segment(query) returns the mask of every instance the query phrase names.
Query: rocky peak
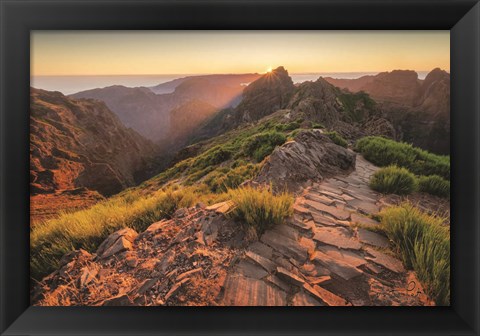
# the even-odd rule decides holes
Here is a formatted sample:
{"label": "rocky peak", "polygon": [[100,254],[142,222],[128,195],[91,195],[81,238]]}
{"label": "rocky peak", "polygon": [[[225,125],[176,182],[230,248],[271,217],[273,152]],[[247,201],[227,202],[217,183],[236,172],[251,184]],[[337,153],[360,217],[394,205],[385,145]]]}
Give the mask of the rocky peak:
{"label": "rocky peak", "polygon": [[418,78],[418,74],[414,71],[410,70],[395,70],[391,72],[384,72],[379,74],[369,83],[368,83],[361,89],[370,94],[375,99],[381,101],[387,101],[396,103],[405,104],[410,106],[414,105],[419,95],[419,91],[421,84]]}
{"label": "rocky peak", "polygon": [[283,67],[279,67],[274,70],[265,74],[245,88],[242,101],[237,108],[236,111],[244,121],[250,121],[257,120],[278,110],[286,106],[295,88],[293,82],[288,73]]}

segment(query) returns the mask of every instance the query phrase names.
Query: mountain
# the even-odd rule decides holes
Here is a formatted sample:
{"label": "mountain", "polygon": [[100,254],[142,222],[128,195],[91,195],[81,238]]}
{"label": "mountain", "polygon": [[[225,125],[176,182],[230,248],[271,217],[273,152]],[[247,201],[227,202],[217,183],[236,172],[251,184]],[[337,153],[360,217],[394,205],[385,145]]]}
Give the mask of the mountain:
{"label": "mountain", "polygon": [[31,195],[82,193],[87,190],[98,192],[102,195],[109,196],[137,183],[150,175],[153,163],[152,159],[156,153],[156,147],[133,130],[125,127],[116,116],[105,104],[97,101],[69,98],[58,92],[52,92],[31,88],[30,138],[30,161]]}
{"label": "mountain", "polygon": [[132,128],[145,137],[155,142],[160,142],[166,140],[174,134],[177,128],[182,129],[183,126],[175,123],[175,119],[171,120],[171,111],[178,108],[192,101],[201,101],[218,109],[236,106],[240,102],[242,93],[246,85],[261,75],[255,74],[246,74],[242,75],[220,75],[194,76],[182,78],[150,88],[129,88],[122,86],[114,86],[84,91],[71,95],[74,98],[93,98],[104,102],[120,119],[126,125]]}
{"label": "mountain", "polygon": [[320,77],[316,82],[308,81],[295,86],[284,67],[280,67],[264,75],[252,83],[244,90],[242,102],[235,108],[225,109],[214,115],[193,134],[190,143],[194,143],[199,140],[207,139],[245,124],[254,123],[264,117],[277,112],[285,116],[283,122],[288,122],[299,120],[305,123],[320,123],[325,126],[339,132],[347,138],[354,139],[367,134],[373,134],[394,137],[393,127],[382,117],[381,112],[376,103],[366,93],[353,93],[341,90]]}
{"label": "mountain", "polygon": [[397,70],[390,72],[384,72],[374,76],[365,76],[358,79],[341,79],[325,78],[329,83],[352,92],[366,92],[376,101],[386,117],[394,125],[400,139],[436,153],[449,154],[450,134],[450,74],[443,70],[436,68],[429,73],[424,80],[419,80],[416,72],[409,70]]}

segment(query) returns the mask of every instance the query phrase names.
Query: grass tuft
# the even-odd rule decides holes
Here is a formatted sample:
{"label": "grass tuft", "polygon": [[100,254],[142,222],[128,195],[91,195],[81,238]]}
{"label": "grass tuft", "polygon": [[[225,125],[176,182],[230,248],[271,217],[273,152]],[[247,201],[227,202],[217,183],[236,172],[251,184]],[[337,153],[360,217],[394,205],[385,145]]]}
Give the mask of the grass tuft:
{"label": "grass tuft", "polygon": [[415,270],[419,279],[423,284],[428,295],[435,300],[437,305],[449,305],[450,301],[450,235],[448,227],[442,225],[442,218],[428,215],[422,212],[410,204],[406,203],[402,205],[393,207],[383,210],[380,214],[382,226],[388,236],[394,243],[397,250],[400,254],[406,267]]}
{"label": "grass tuft", "polygon": [[332,132],[326,132],[325,135],[326,135],[336,144],[342,147],[347,148],[348,144],[348,142],[340,135],[335,131],[330,131]]}
{"label": "grass tuft", "polygon": [[242,222],[246,228],[253,227],[259,235],[276,224],[281,224],[285,218],[293,214],[293,205],[294,199],[292,195],[286,192],[276,195],[272,194],[267,188],[255,189],[251,187],[246,187],[233,190],[229,190],[229,195],[235,206],[230,215],[234,218]]}
{"label": "grass tuft", "polygon": [[432,175],[430,176],[422,176],[418,178],[419,190],[430,194],[445,198],[450,198],[450,181],[446,180],[441,177],[437,175]]}
{"label": "grass tuft", "polygon": [[417,190],[417,184],[416,177],[405,168],[400,168],[396,166],[389,166],[379,170],[373,174],[370,180],[370,187],[374,190],[384,193],[392,193],[400,195],[404,195],[409,194]]}

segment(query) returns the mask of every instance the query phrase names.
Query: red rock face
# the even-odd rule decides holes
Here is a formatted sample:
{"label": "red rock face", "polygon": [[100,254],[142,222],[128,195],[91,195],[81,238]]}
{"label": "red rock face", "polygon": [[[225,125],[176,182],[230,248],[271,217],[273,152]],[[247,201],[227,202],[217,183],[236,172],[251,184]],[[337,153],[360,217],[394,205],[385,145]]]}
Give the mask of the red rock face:
{"label": "red rock face", "polygon": [[436,68],[429,73],[424,80],[419,80],[416,72],[400,70],[382,73],[375,76],[366,76],[356,79],[342,79],[324,78],[330,83],[344,89],[354,92],[364,91],[377,101],[385,116],[394,125],[398,139],[412,143],[416,146],[441,154],[449,154],[450,140],[450,74],[440,69]]}
{"label": "red rock face", "polygon": [[89,100],[77,100],[68,98],[60,93],[31,89],[30,134],[30,167],[31,189],[32,195],[61,193],[83,187],[89,190],[96,191],[104,195],[111,195],[135,183],[135,174],[145,168],[146,164],[155,151],[154,145],[144,139],[131,129],[127,129],[109,109],[102,103]]}

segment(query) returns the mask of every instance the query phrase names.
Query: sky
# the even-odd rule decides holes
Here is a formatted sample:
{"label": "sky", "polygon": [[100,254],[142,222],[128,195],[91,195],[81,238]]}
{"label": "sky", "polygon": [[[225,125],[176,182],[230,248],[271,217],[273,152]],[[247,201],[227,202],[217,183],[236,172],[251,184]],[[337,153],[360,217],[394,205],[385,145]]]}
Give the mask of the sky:
{"label": "sky", "polygon": [[282,65],[291,73],[340,72],[375,72],[405,69],[420,71],[428,71],[438,67],[450,71],[450,38],[449,31],[194,31],[32,31],[31,36],[31,76],[93,75],[185,74],[234,73],[264,73],[269,69]]}

